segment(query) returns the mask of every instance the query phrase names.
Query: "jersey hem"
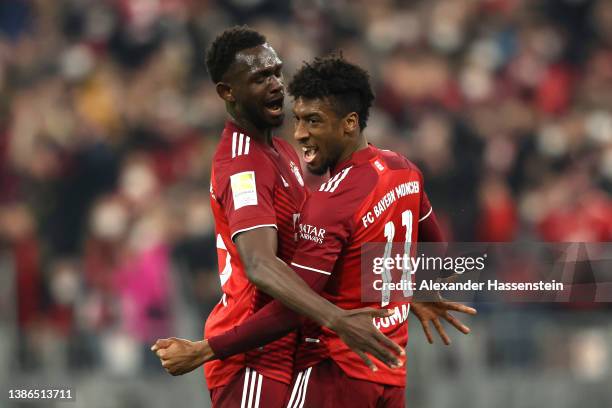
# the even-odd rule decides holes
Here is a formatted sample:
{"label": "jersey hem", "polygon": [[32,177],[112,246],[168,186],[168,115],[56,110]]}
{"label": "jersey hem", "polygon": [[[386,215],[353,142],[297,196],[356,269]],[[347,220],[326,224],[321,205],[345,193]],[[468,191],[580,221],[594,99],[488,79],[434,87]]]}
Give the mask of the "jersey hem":
{"label": "jersey hem", "polygon": [[272,227],[278,230],[277,224],[273,223],[269,223],[267,224],[260,224],[244,228],[239,229],[232,233],[230,238],[233,243],[234,239],[237,234],[259,228],[268,227]]}
{"label": "jersey hem", "polygon": [[425,216],[421,217],[418,222],[420,222],[428,218],[431,214],[433,210],[433,206],[432,208],[431,206],[428,212]]}

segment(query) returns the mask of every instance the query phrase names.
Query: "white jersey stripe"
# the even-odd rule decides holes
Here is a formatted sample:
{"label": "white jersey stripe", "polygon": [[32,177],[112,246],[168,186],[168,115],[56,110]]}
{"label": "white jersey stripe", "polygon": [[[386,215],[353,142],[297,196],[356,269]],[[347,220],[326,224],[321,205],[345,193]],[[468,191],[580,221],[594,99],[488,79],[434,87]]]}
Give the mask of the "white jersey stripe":
{"label": "white jersey stripe", "polygon": [[336,174],[334,177],[330,178],[327,182],[322,184],[320,187],[319,191],[323,191],[327,188],[328,184],[332,183],[339,175],[340,174]]}
{"label": "white jersey stripe", "polygon": [[250,381],[249,394],[248,399],[247,408],[253,408],[253,398],[255,390],[255,386],[257,379],[258,373],[254,370],[252,370],[251,380]]}
{"label": "white jersey stripe", "polygon": [[258,381],[257,386],[256,397],[255,401],[254,408],[259,408],[261,392],[263,378],[261,374],[258,374]]}
{"label": "white jersey stripe", "polygon": [[312,367],[310,367],[306,370],[305,377],[303,383],[302,390],[302,394],[301,401],[298,408],[303,408],[304,406],[306,395],[308,384],[310,374],[312,370]]}
{"label": "white jersey stripe", "polygon": [[245,404],[248,388],[249,378],[250,372],[250,368],[247,367],[245,371],[245,377],[244,381],[242,397],[241,404],[241,408],[246,408]]}
{"label": "white jersey stripe", "polygon": [[301,384],[301,380],[303,375],[303,371],[299,372],[293,388],[289,403],[288,404],[287,408],[292,408],[297,393],[299,389]]}
{"label": "white jersey stripe", "polygon": [[424,220],[430,216],[432,212],[433,208],[434,207],[430,207],[430,209],[426,215],[420,218],[418,222],[420,222]]}
{"label": "white jersey stripe", "polygon": [[243,146],[244,134],[240,133],[239,136],[238,146],[237,155],[242,155],[243,153]]}
{"label": "white jersey stripe", "polygon": [[249,152],[250,146],[250,137],[246,136],[246,139],[244,153],[246,156]]}
{"label": "white jersey stripe", "polygon": [[337,188],[342,180],[346,177],[351,167],[349,167],[342,172],[342,176],[336,181],[329,191],[330,192],[334,192]]}
{"label": "white jersey stripe", "polygon": [[232,137],[232,158],[236,158],[238,156],[243,155],[247,155],[250,150],[250,137],[238,132],[233,132]]}
{"label": "white jersey stripe", "polygon": [[327,275],[331,275],[331,272],[329,272],[314,268],[302,265],[292,262],[291,264],[294,266],[307,270],[316,272],[321,273]]}
{"label": "white jersey stripe", "polygon": [[301,380],[299,384],[299,386],[296,396],[295,403],[288,408],[298,408],[299,404],[301,400],[302,393],[305,376],[305,370]]}
{"label": "white jersey stripe", "polygon": [[232,158],[235,158],[236,156],[236,142],[237,132],[233,132],[232,139]]}
{"label": "white jersey stripe", "polygon": [[335,183],[338,179],[342,177],[343,172],[339,172],[341,173],[336,174],[333,179],[329,181],[325,191],[329,191],[330,189]]}
{"label": "white jersey stripe", "polygon": [[341,173],[339,173],[337,174],[326,182],[327,183],[322,184],[319,190],[320,191],[328,191],[329,186],[340,177]]}

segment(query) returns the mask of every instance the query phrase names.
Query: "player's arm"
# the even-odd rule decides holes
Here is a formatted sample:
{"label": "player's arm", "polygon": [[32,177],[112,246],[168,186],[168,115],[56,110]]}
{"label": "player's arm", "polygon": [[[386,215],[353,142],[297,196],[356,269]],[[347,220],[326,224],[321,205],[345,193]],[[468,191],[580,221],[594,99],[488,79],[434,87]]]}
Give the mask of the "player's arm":
{"label": "player's arm", "polygon": [[322,291],[329,275],[315,272],[302,274],[308,283],[276,256],[277,240],[277,233],[269,228],[261,228],[242,233],[236,237],[235,242],[246,269],[249,278],[259,289],[273,297],[292,310],[336,332],[349,347],[363,358],[371,368],[375,367],[365,355],[366,351],[391,367],[397,366],[400,362],[394,354],[403,355],[403,349],[382,334],[372,323],[372,318],[388,314],[386,310],[367,309],[343,310],[321,296],[312,288]]}
{"label": "player's arm", "polygon": [[199,341],[193,341],[176,338],[160,339],[153,345],[152,349],[160,359],[163,367],[172,375],[180,375],[190,372],[206,362],[218,359],[224,359],[267,344],[281,338],[295,329],[300,325],[300,316],[280,303],[274,300],[249,317],[245,321],[222,334]]}
{"label": "player's arm", "polygon": [[[438,292],[430,296],[437,296],[437,301],[423,302],[413,301],[411,305],[411,309],[422,325],[423,330],[429,343],[433,344],[433,337],[429,323],[431,321],[446,346],[450,344],[450,339],[446,333],[440,319],[444,319],[465,335],[470,333],[470,328],[454,317],[448,312],[453,311],[474,315],[477,313],[476,309],[454,302],[444,301]],[[424,215],[419,221],[419,230],[418,232],[419,242],[444,242],[444,238],[438,223],[437,218],[426,195],[423,198],[422,212]]]}
{"label": "player's arm", "polygon": [[276,256],[277,236],[276,229],[264,227],[240,233],[236,238],[236,244],[250,280],[261,290],[277,299],[269,303],[240,324],[220,335],[197,342],[174,338],[158,340],[152,348],[161,360],[163,366],[171,375],[180,375],[191,371],[207,361],[219,358],[223,359],[269,343],[282,337],[299,326],[301,321],[300,315],[307,317],[337,333],[349,347],[358,354],[371,369],[377,369],[365,353],[369,353],[391,367],[398,367],[400,363],[394,354],[401,355],[404,350],[381,333],[372,323],[373,317],[384,317],[389,315],[389,311],[369,308],[346,310],[339,308],[319,295],[328,280],[328,274],[310,273],[300,270],[296,273]]}

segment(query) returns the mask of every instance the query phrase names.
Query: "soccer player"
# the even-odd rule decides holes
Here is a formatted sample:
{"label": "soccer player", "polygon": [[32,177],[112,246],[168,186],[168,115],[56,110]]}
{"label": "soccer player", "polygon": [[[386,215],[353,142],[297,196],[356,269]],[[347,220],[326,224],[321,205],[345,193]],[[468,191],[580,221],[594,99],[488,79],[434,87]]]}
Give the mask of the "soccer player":
{"label": "soccer player", "polygon": [[[368,145],[363,134],[373,96],[366,72],[338,57],[327,57],[304,66],[291,82],[290,91],[295,98],[294,112],[296,117],[295,137],[302,146],[305,161],[310,171],[321,174],[330,169],[332,178],[308,199],[301,215],[298,247],[292,263],[296,271],[327,298],[343,308],[354,309],[366,306],[381,307],[381,303],[362,303],[360,261],[362,244],[379,241],[399,243],[442,240],[433,211],[423,189],[423,179],[419,170],[405,158],[393,152],[382,151]],[[299,369],[289,401],[289,407],[358,406],[402,406],[404,401],[405,368],[395,369],[376,365],[365,357],[373,371],[366,370],[357,356],[352,353],[336,334],[324,327],[310,323],[303,327],[297,360]],[[270,332],[282,333],[298,325],[299,320],[276,302],[272,302],[229,332],[209,340],[215,353],[209,350],[208,357],[225,358],[244,349],[268,342]],[[476,310],[451,302],[435,302],[425,304],[413,303],[413,310],[422,323],[428,340],[433,341],[427,322],[432,321],[446,344],[449,340],[439,322],[441,316],[463,332],[470,330],[449,314],[449,309],[474,314]],[[409,306],[407,299],[385,305],[393,310],[393,316],[376,319],[375,324],[404,348],[407,342],[406,318]],[[390,191],[400,192],[386,200]]]}
{"label": "soccer player", "polygon": [[[303,150],[304,159],[310,172],[321,174],[330,171],[330,179],[309,197],[300,218],[300,240],[291,264],[297,269],[327,277],[323,296],[343,308],[386,307],[394,311],[392,316],[374,320],[382,332],[404,348],[407,344],[408,329],[405,323],[410,305],[408,299],[383,300],[377,304],[362,302],[362,274],[361,261],[365,244],[370,242],[411,243],[419,240],[442,241],[432,207],[424,190],[423,176],[417,167],[404,157],[394,152],[380,150],[368,144],[363,131],[367,124],[369,109],[374,98],[367,72],[337,56],[329,56],[303,66],[290,83],[289,91],[294,98],[295,136]],[[335,334],[324,327],[308,324],[301,331],[302,336],[296,359],[296,374],[288,407],[338,407],[343,406],[376,407],[399,407],[405,405],[405,364],[399,370],[380,365],[377,371],[364,370],[358,358],[348,350]],[[324,231],[320,241],[311,239],[312,231]],[[460,311],[473,312],[465,307]]]}
{"label": "soccer player", "polygon": [[[296,243],[294,228],[306,195],[296,153],[288,143],[272,136],[272,130],[283,122],[284,89],[281,60],[262,35],[246,27],[235,27],[224,32],[216,38],[207,53],[207,66],[218,95],[224,100],[229,117],[213,160],[210,191],[216,227],[220,276],[223,296],[206,321],[205,338],[215,337],[238,325],[269,302],[272,297],[282,299],[298,312],[337,333],[351,348],[365,356],[365,352],[373,354],[389,365],[399,365],[398,357],[404,351],[372,325],[372,318],[388,315],[386,310],[365,309],[357,311],[344,311],[313,291],[310,282],[297,276],[286,263],[292,259]],[[282,407],[293,372],[296,334],[285,331],[286,336],[243,354],[205,363],[205,374],[214,407]],[[201,365],[206,359],[202,352],[209,342],[190,342],[179,338],[156,342],[153,348],[166,366],[169,356],[181,356],[183,364],[177,373],[188,372]],[[280,338],[276,333],[271,333],[270,340]]]}

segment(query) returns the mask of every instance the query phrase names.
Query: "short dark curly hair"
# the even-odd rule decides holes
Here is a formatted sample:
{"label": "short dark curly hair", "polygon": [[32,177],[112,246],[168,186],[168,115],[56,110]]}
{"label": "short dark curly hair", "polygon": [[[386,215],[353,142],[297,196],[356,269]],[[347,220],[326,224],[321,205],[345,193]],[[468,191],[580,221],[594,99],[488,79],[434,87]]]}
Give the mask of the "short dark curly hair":
{"label": "short dark curly hair", "polygon": [[294,76],[288,86],[289,93],[296,99],[302,97],[307,99],[330,98],[334,109],[339,116],[344,116],[355,111],[359,117],[359,124],[361,131],[366,127],[370,108],[375,97],[370,84],[369,75],[365,70],[345,60],[341,54],[336,53],[323,57],[318,57],[311,63],[305,63]]}
{"label": "short dark curly hair", "polygon": [[236,54],[242,50],[264,44],[267,41],[265,36],[245,25],[241,26],[235,26],[225,30],[217,36],[207,51],[206,56],[206,64],[211,80],[215,83],[222,81],[223,76],[227,71],[235,59]]}

